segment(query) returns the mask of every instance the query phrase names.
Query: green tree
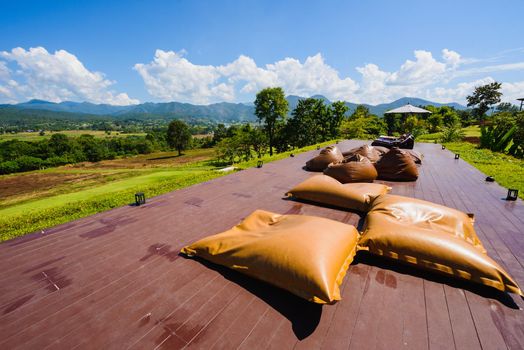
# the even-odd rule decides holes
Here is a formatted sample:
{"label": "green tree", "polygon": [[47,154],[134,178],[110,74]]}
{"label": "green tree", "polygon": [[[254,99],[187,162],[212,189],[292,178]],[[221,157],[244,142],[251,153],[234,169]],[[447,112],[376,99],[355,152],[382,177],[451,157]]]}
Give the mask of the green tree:
{"label": "green tree", "polygon": [[317,121],[318,117],[315,115],[318,111],[318,102],[315,98],[300,99],[297,105],[292,112],[292,117],[287,122],[284,134],[290,144],[294,147],[302,147],[319,142],[320,140],[320,132]]}
{"label": "green tree", "polygon": [[54,155],[61,156],[65,154],[70,152],[72,147],[69,139],[65,134],[57,133],[53,134],[49,140],[49,146],[50,152]]}
{"label": "green tree", "polygon": [[218,124],[213,134],[213,141],[215,144],[219,142],[224,138],[227,136],[227,129],[224,124]]}
{"label": "green tree", "polygon": [[189,127],[185,122],[178,120],[174,120],[168,125],[167,136],[167,142],[169,146],[173,149],[177,149],[179,155],[181,155],[183,150],[187,149],[190,144],[192,136],[190,132]]}
{"label": "green tree", "polygon": [[442,126],[443,124],[443,119],[441,114],[436,113],[432,113],[427,119],[427,124],[429,127],[429,131],[432,133],[438,132]]}
{"label": "green tree", "polygon": [[499,103],[501,100],[502,93],[499,91],[501,88],[501,83],[494,82],[486,85],[476,87],[472,95],[468,96],[467,95],[468,107],[473,107],[473,113],[479,120],[483,121],[485,115],[492,105]]}
{"label": "green tree", "polygon": [[408,115],[403,125],[403,130],[405,130],[405,132],[411,133],[415,139],[419,136],[425,133],[426,133],[426,124],[424,120],[423,119],[419,119],[416,115]]}
{"label": "green tree", "polygon": [[285,97],[283,89],[279,87],[273,88],[266,88],[257,93],[255,103],[255,113],[260,122],[263,122],[265,130],[268,136],[270,155],[273,155],[273,150],[275,134],[281,129],[284,123],[286,115],[288,112],[288,103]]}
{"label": "green tree", "polygon": [[331,104],[330,109],[328,114],[329,120],[328,135],[328,139],[332,139],[336,138],[339,134],[340,126],[342,122],[346,116],[346,114],[349,109],[343,101],[336,101]]}
{"label": "green tree", "polygon": [[508,102],[503,102],[496,106],[497,113],[498,112],[507,112],[516,113],[519,111],[519,107]]}
{"label": "green tree", "polygon": [[342,136],[348,139],[370,139],[378,137],[381,134],[385,133],[386,127],[384,120],[375,115],[369,113],[369,109],[363,105],[359,105],[353,113],[347,118],[343,119],[339,129]]}

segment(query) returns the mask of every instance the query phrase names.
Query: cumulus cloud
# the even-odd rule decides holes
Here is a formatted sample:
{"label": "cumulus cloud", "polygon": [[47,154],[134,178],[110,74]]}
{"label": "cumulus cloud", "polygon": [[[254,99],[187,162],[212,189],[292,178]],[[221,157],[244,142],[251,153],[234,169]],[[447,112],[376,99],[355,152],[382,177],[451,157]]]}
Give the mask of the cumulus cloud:
{"label": "cumulus cloud", "polygon": [[440,62],[433,58],[432,53],[424,50],[416,50],[414,53],[416,61],[408,60],[401,66],[399,70],[391,74],[391,75],[388,79],[388,83],[392,85],[429,85],[440,79],[442,75],[446,70],[446,63]]}
{"label": "cumulus cloud", "polygon": [[384,71],[377,65],[372,62],[356,68],[361,78],[356,80],[348,76],[341,76],[338,71],[329,65],[320,53],[308,57],[303,61],[290,57],[262,66],[257,65],[253,58],[242,55],[232,62],[216,66],[195,64],[185,57],[186,51],[180,52],[157,50],[152,61],[148,63],[138,63],[133,67],[141,76],[150,95],[158,100],[169,101],[174,100],[193,103],[209,103],[221,101],[236,101],[247,95],[251,97],[258,91],[266,87],[282,86],[287,94],[306,96],[321,94],[332,100],[343,100],[361,103],[383,103],[405,96],[413,96],[456,100],[463,97],[464,84],[446,88],[438,87],[447,85],[460,74],[461,66],[472,63],[472,59],[464,59],[458,52],[448,49],[442,49],[441,58],[435,58],[431,52],[423,50],[414,50],[414,59],[408,59],[395,71]]}
{"label": "cumulus cloud", "polygon": [[308,57],[303,63],[293,58],[286,58],[260,68],[252,58],[242,55],[233,62],[221,66],[199,65],[193,64],[180,53],[170,51],[156,50],[154,59],[150,63],[142,64],[137,64],[133,67],[143,79],[149,93],[154,97],[165,101],[174,100],[196,103],[208,103],[222,101],[233,101],[238,97],[237,92],[244,93],[254,93],[263,88],[271,86],[281,86],[289,94],[305,96],[316,94],[322,94],[334,99],[349,99],[358,88],[358,84],[348,77],[342,79],[336,70],[327,64],[321,54]]}
{"label": "cumulus cloud", "polygon": [[[0,93],[12,100],[21,101],[35,98],[57,102],[68,100],[81,101],[87,101],[95,103],[105,103],[117,105],[135,104],[140,101],[131,98],[125,93],[116,93],[109,88],[115,83],[107,78],[101,73],[88,70],[76,56],[63,49],[50,54],[44,47],[31,48],[28,50],[18,47],[8,51],[0,51],[0,58],[6,61],[0,61]],[[8,63],[12,63],[17,69],[9,70]]]}

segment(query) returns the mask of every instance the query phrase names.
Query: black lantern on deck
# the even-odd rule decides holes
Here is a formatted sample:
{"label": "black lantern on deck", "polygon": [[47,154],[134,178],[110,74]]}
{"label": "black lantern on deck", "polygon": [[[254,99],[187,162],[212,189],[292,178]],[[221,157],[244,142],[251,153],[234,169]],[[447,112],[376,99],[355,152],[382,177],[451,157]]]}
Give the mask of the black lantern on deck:
{"label": "black lantern on deck", "polygon": [[457,153],[456,155],[455,153],[455,159],[459,159],[460,157],[461,156]]}
{"label": "black lantern on deck", "polygon": [[442,150],[445,150],[445,146],[443,144],[442,146]]}
{"label": "black lantern on deck", "polygon": [[518,189],[508,189],[508,191],[507,195],[506,200],[512,201],[516,201],[518,197]]}
{"label": "black lantern on deck", "polygon": [[138,207],[139,206],[146,203],[145,194],[143,192],[139,192],[135,194],[135,203]]}

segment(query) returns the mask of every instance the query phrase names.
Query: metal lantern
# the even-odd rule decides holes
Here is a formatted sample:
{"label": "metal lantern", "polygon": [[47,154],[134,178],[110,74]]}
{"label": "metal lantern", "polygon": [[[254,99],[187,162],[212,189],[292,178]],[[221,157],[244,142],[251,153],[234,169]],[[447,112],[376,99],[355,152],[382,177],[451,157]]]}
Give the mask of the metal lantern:
{"label": "metal lantern", "polygon": [[460,156],[457,152],[455,155],[455,159],[459,159],[460,157]]}
{"label": "metal lantern", "polygon": [[145,194],[142,192],[137,192],[139,193],[135,193],[135,203],[138,207],[139,206],[146,203]]}
{"label": "metal lantern", "polygon": [[508,189],[508,191],[507,195],[506,200],[514,201],[517,200],[518,196],[518,189]]}

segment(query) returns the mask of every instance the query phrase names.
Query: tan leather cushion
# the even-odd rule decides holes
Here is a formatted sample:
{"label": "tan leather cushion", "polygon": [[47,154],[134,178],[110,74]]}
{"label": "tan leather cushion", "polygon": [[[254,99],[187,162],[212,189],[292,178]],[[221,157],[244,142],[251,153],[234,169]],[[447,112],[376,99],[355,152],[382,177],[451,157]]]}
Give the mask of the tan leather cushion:
{"label": "tan leather cushion", "polygon": [[320,217],[297,215],[282,215],[261,210],[257,210],[247,217],[238,225],[227,231],[203,239],[183,248],[181,252],[189,256],[197,256],[283,288],[307,300],[322,304],[334,302],[341,299],[339,287],[355,254],[358,237],[358,232],[353,226]]}
{"label": "tan leather cushion", "polygon": [[353,155],[353,156],[346,158],[341,163],[332,163],[324,170],[324,174],[333,177],[342,183],[361,182],[373,182],[377,177],[377,172],[373,164],[366,158],[358,154]]}
{"label": "tan leather cushion", "polygon": [[343,157],[341,151],[335,146],[329,146],[323,149],[322,149],[319,155],[310,160],[306,164],[306,169],[312,171],[323,171],[330,163],[343,161]]}
{"label": "tan leather cushion", "polygon": [[378,179],[398,181],[415,181],[418,177],[418,170],[416,165],[411,156],[406,152],[397,148],[392,148],[389,152],[384,154],[375,164],[376,169],[378,173]]}
{"label": "tan leather cushion", "polygon": [[386,194],[391,188],[385,185],[372,183],[355,183],[343,184],[331,177],[326,175],[315,175],[304,181],[286,193],[288,195],[300,199],[311,201],[327,205],[331,205],[351,210],[366,212],[374,198],[382,194]]}
{"label": "tan leather cushion", "polygon": [[464,213],[432,203],[400,196],[385,195],[377,198],[367,216],[365,226],[359,244],[359,250],[367,250],[371,253],[404,262],[420,268],[445,274],[493,287],[502,291],[508,291],[523,295],[515,281],[493,260],[484,253],[485,251],[472,226],[471,220]]}
{"label": "tan leather cushion", "polygon": [[366,144],[355,148],[354,148],[349,151],[343,153],[344,158],[350,157],[356,154],[358,154],[367,158],[372,162],[374,163],[374,162],[378,161],[383,153],[382,151],[378,150],[373,146],[371,146]]}

